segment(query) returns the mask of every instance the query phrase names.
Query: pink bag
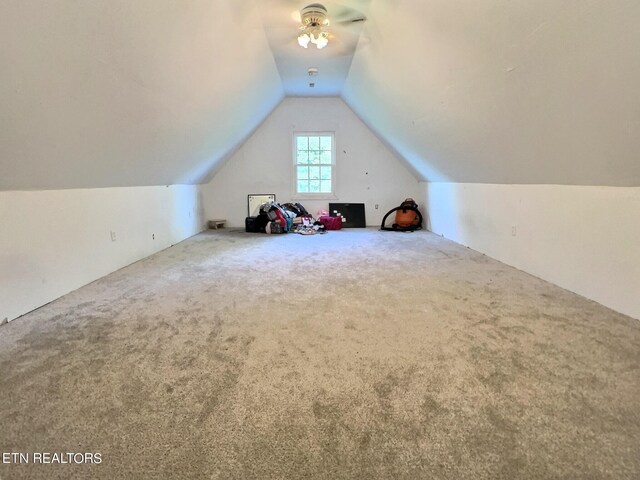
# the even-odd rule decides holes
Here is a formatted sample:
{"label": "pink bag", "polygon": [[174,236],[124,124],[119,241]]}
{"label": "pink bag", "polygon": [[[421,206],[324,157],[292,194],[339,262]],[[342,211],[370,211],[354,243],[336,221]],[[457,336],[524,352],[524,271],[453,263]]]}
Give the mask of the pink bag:
{"label": "pink bag", "polygon": [[318,221],[328,230],[338,230],[342,228],[342,217],[333,217],[326,215],[318,217]]}

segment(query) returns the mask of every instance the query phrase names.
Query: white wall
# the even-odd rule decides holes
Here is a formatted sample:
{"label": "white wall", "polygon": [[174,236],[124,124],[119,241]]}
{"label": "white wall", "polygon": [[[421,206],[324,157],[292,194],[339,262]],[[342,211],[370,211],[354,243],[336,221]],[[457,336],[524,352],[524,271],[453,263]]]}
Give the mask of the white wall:
{"label": "white wall", "polygon": [[430,229],[434,232],[628,315],[640,319],[640,187],[594,187],[588,186],[467,184],[463,183],[429,183],[426,188]]}
{"label": "white wall", "polygon": [[[168,186],[40,191],[20,191],[0,192],[0,320],[15,318],[107,274],[178,242],[202,230],[202,225],[197,186],[174,185]],[[115,232],[115,241],[111,240],[111,231]]]}
{"label": "white wall", "polygon": [[293,164],[292,151],[293,131],[335,131],[336,153],[336,199],[319,201],[299,200],[314,216],[319,208],[327,208],[329,202],[363,202],[366,206],[367,225],[379,225],[385,213],[402,202],[407,196],[417,200],[424,197],[424,188],[407,169],[404,165],[362,122],[340,98],[301,98],[289,97],[284,100],[245,143],[218,172],[209,184],[202,186],[204,206],[207,218],[226,218],[230,226],[241,227],[247,214],[247,195],[254,193],[275,193],[279,202],[289,202],[293,197]]}

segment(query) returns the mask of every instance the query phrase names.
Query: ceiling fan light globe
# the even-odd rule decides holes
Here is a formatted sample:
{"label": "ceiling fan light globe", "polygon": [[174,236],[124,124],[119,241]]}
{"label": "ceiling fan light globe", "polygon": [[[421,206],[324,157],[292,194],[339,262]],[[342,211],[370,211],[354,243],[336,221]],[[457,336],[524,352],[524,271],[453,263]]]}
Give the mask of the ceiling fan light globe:
{"label": "ceiling fan light globe", "polygon": [[329,41],[327,32],[322,32],[318,37],[315,42],[317,46],[318,49],[321,49],[328,45],[328,41]]}
{"label": "ceiling fan light globe", "polygon": [[309,42],[313,40],[308,34],[304,33],[298,36],[298,42],[300,46],[304,48],[308,48],[308,46]]}

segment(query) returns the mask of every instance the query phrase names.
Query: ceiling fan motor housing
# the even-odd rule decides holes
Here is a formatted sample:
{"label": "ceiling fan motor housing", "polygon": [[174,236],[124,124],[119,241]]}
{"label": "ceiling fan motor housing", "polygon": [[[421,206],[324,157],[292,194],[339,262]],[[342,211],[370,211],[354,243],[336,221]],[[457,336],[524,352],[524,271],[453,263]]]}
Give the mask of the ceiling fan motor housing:
{"label": "ceiling fan motor housing", "polygon": [[323,5],[319,4],[311,4],[301,10],[301,16],[302,24],[306,27],[317,27],[326,26],[330,23],[327,18],[327,10]]}

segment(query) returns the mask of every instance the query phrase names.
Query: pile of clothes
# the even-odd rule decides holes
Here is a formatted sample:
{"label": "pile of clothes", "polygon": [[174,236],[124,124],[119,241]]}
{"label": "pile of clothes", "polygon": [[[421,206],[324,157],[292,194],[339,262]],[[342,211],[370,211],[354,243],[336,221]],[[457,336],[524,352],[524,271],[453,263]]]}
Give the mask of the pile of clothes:
{"label": "pile of clothes", "polygon": [[327,233],[327,230],[323,224],[318,221],[314,221],[313,217],[309,218],[303,217],[301,219],[302,221],[298,223],[294,223],[291,230],[292,233],[296,233],[304,235],[311,235],[319,233],[322,234]]}
{"label": "pile of clothes", "polygon": [[329,230],[339,230],[342,226],[342,217],[330,217],[328,211],[322,210],[319,211],[317,220],[299,203],[289,203],[267,202],[262,204],[258,215],[254,217],[247,217],[245,221],[245,229],[247,232],[274,233],[298,233],[302,235],[314,235],[317,233],[325,233]]}
{"label": "pile of clothes", "polygon": [[298,233],[304,235],[309,235],[321,233],[326,233],[327,229],[322,222],[314,220],[313,216],[299,203],[290,203],[280,204],[276,202],[267,202],[261,205],[258,216],[246,217],[245,224],[245,230],[248,232],[258,232],[270,234],[289,233]]}

